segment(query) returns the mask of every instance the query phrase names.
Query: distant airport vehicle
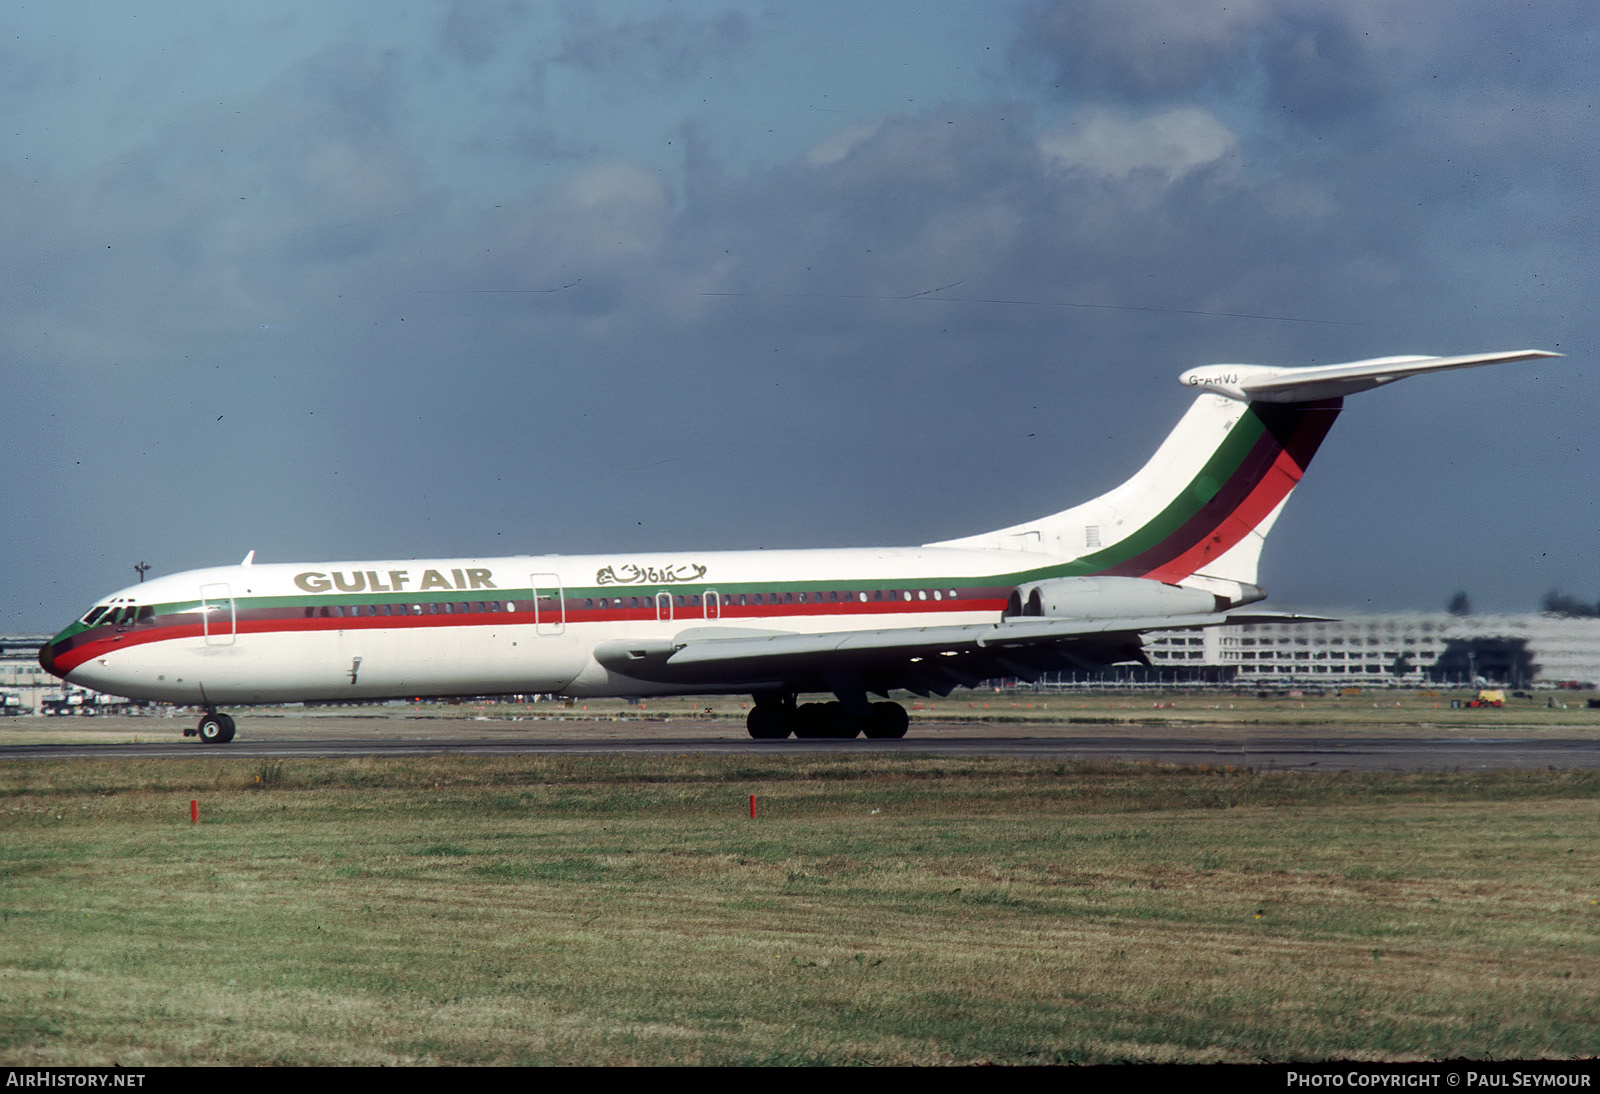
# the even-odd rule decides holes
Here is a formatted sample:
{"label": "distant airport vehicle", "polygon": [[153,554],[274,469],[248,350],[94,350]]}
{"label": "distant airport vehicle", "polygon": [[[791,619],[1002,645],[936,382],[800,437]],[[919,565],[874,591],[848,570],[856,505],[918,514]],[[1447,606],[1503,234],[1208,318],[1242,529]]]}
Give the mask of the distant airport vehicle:
{"label": "distant airport vehicle", "polygon": [[[723,693],[752,695],[747,731],[755,738],[903,736],[909,716],[899,703],[870,700],[896,689],[939,695],[998,676],[1032,680],[1047,672],[1145,661],[1144,632],[1282,617],[1237,612],[1266,595],[1256,584],[1261,545],[1342,406],[1342,397],[1418,374],[1560,355],[1526,350],[1452,357],[1390,357],[1329,366],[1212,365],[1185,372],[1180,381],[1201,394],[1142,470],[1107,494],[1066,510],[998,530],[918,547],[718,552],[273,564],[244,563],[156,578],[105,597],[39,651],[43,668],[71,683],[120,695],[202,707],[198,737],[226,743],[236,731],[225,705],[528,693],[625,697]],[[833,702],[797,703],[807,693],[832,693]]]}

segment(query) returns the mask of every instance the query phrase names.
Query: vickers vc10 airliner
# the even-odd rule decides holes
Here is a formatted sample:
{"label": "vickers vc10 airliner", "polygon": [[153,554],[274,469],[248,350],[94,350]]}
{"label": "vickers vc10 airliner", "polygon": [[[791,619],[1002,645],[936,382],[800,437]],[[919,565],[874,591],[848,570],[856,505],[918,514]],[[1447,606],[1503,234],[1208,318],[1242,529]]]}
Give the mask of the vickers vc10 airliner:
{"label": "vickers vc10 airliner", "polygon": [[[760,551],[673,551],[611,555],[271,564],[244,563],[159,577],[106,596],[40,650],[42,667],[73,684],[134,698],[200,706],[204,714],[191,734],[210,744],[231,740],[236,728],[224,706],[289,702],[544,693],[573,697],[750,694],[747,730],[754,738],[904,736],[909,716],[899,703],[871,700],[898,689],[926,696],[999,676],[1032,680],[1047,672],[1143,661],[1142,633],[1265,618],[1235,610],[1266,596],[1256,584],[1261,544],[1343,405],[1343,396],[1423,373],[1560,355],[1526,350],[1450,357],[1390,357],[1329,366],[1212,365],[1182,374],[1199,396],[1145,466],[1116,489],[1076,507],[995,531],[915,547]],[[833,701],[796,703],[805,693],[831,693]]]}

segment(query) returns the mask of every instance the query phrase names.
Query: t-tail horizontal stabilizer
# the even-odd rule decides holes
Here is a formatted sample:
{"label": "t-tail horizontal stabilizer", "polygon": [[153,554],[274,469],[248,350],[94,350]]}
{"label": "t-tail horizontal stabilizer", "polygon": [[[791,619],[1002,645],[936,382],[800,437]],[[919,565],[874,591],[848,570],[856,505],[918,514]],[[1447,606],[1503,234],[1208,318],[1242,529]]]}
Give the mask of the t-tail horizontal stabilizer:
{"label": "t-tail horizontal stabilizer", "polygon": [[1563,356],[1549,351],[1523,350],[1447,357],[1397,356],[1324,366],[1293,367],[1246,365],[1209,365],[1187,371],[1179,378],[1183,384],[1241,401],[1300,403],[1328,399],[1364,391],[1415,375],[1501,363]]}

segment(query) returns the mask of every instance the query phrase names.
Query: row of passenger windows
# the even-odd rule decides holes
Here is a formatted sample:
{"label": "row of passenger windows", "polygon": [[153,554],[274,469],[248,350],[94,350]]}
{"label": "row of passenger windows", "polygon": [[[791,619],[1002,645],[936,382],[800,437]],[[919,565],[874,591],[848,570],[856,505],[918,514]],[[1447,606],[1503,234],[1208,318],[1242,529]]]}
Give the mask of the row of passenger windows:
{"label": "row of passenger windows", "polygon": [[[958,590],[927,589],[909,590],[892,589],[867,591],[820,591],[720,594],[713,591],[705,594],[705,606],[729,608],[745,606],[811,604],[836,604],[852,602],[917,601],[958,599]],[[585,598],[584,609],[633,608],[650,608],[657,603],[656,597],[647,596]],[[678,594],[673,597],[676,607],[701,607],[701,594]]]}
{"label": "row of passenger windows", "polygon": [[[712,592],[703,595],[705,606],[727,608],[751,606],[863,602],[953,600],[960,596],[957,590],[893,590],[719,594]],[[304,616],[312,618],[413,615],[464,614],[518,610],[515,602],[490,601],[405,604],[307,606]],[[585,610],[632,609],[649,609],[657,606],[657,597],[645,596],[586,598],[583,603]],[[677,608],[700,608],[703,602],[701,594],[677,594],[672,598]],[[552,600],[541,594],[541,600]]]}
{"label": "row of passenger windows", "polygon": [[[705,593],[705,606],[726,608],[771,605],[863,603],[893,601],[957,600],[959,593],[954,589],[893,589],[865,591],[817,591],[723,594]],[[304,607],[305,618],[329,618],[472,614],[517,611],[516,601],[465,602],[391,603],[371,605],[324,604]],[[148,624],[153,620],[153,606],[96,606],[81,619],[85,626]],[[657,604],[656,597],[648,596],[585,598],[584,609],[591,610],[652,608]],[[677,594],[673,598],[677,608],[702,607],[702,594]],[[540,600],[552,601],[546,606],[554,610],[553,598],[540,592]]]}
{"label": "row of passenger windows", "polygon": [[515,602],[433,602],[421,604],[343,605],[337,604],[305,607],[305,618],[364,617],[421,615],[473,614],[516,610]]}

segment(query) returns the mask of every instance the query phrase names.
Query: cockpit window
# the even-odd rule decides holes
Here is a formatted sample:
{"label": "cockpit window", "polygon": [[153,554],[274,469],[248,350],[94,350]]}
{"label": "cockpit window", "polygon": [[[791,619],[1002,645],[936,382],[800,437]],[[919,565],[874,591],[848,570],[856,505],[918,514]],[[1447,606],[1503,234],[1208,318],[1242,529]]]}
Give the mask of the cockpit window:
{"label": "cockpit window", "polygon": [[82,617],[81,622],[86,626],[93,626],[98,618],[107,611],[107,606],[99,605],[93,608]]}

